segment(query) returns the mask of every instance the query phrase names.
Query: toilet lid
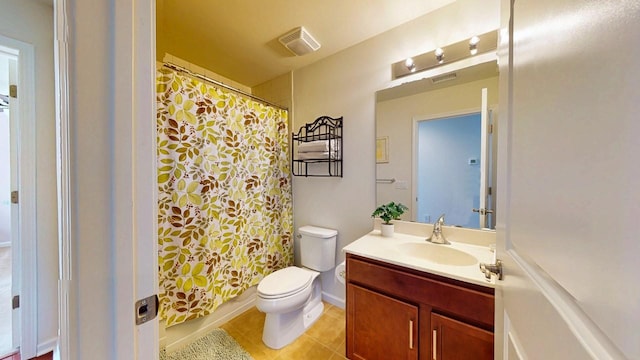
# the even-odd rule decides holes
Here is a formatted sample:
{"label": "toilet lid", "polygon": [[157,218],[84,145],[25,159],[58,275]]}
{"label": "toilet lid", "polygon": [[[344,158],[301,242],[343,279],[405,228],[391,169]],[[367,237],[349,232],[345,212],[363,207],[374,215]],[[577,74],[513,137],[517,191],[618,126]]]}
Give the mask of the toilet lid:
{"label": "toilet lid", "polygon": [[260,295],[267,297],[283,297],[297,292],[309,285],[313,281],[312,272],[296,267],[288,267],[270,274],[261,280],[257,288]]}

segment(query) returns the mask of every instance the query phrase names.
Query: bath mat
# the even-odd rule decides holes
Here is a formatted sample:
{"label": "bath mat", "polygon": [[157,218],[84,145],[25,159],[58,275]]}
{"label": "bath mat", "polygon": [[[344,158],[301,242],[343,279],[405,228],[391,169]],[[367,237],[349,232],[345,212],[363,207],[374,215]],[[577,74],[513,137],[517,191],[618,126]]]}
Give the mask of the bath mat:
{"label": "bath mat", "polygon": [[160,350],[160,360],[210,360],[214,359],[219,360],[253,360],[249,353],[238,344],[227,332],[222,329],[216,329],[185,347],[167,355],[165,348]]}

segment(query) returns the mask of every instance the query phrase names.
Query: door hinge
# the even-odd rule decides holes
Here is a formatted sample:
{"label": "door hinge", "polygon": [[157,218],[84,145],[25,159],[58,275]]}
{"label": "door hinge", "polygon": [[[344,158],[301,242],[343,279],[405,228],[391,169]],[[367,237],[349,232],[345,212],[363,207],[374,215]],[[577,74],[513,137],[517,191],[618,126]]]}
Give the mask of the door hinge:
{"label": "door hinge", "polygon": [[19,295],[17,295],[12,298],[12,309],[16,309],[20,307],[20,299]]}
{"label": "door hinge", "polygon": [[493,124],[490,124],[488,127],[488,133],[491,134],[493,133]]}
{"label": "door hinge", "polygon": [[14,204],[18,204],[19,202],[19,191],[16,190],[11,192],[11,203]]}
{"label": "door hinge", "polygon": [[9,93],[10,97],[15,98],[17,98],[18,94],[18,89],[17,85],[10,85],[9,88]]}
{"label": "door hinge", "polygon": [[487,191],[487,195],[492,195],[492,187],[488,187]]}
{"label": "door hinge", "polygon": [[146,298],[136,301],[135,308],[136,326],[147,322],[153,319],[157,316],[159,307],[159,301],[158,296],[155,294]]}

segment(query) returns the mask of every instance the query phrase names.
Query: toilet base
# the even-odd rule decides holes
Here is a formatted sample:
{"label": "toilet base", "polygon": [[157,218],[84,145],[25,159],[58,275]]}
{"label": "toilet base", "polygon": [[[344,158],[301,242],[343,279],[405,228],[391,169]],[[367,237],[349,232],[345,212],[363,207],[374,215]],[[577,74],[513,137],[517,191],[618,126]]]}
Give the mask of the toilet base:
{"label": "toilet base", "polygon": [[300,336],[321,316],[324,309],[324,305],[321,300],[321,292],[319,286],[317,286],[311,300],[303,307],[287,313],[267,313],[263,330],[262,340],[269,348],[276,349],[280,349],[294,341]]}

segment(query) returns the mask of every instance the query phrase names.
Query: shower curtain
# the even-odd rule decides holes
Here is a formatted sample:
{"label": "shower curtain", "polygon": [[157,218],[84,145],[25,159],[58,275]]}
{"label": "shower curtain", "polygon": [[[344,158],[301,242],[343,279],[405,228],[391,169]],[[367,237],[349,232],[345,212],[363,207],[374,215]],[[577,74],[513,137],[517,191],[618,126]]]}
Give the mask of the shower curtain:
{"label": "shower curtain", "polygon": [[170,326],[209,314],[220,305],[257,283],[268,274],[293,263],[293,236],[292,196],[288,149],[287,111],[264,105],[167,68],[161,68],[157,74],[157,100],[158,222],[161,318]]}

